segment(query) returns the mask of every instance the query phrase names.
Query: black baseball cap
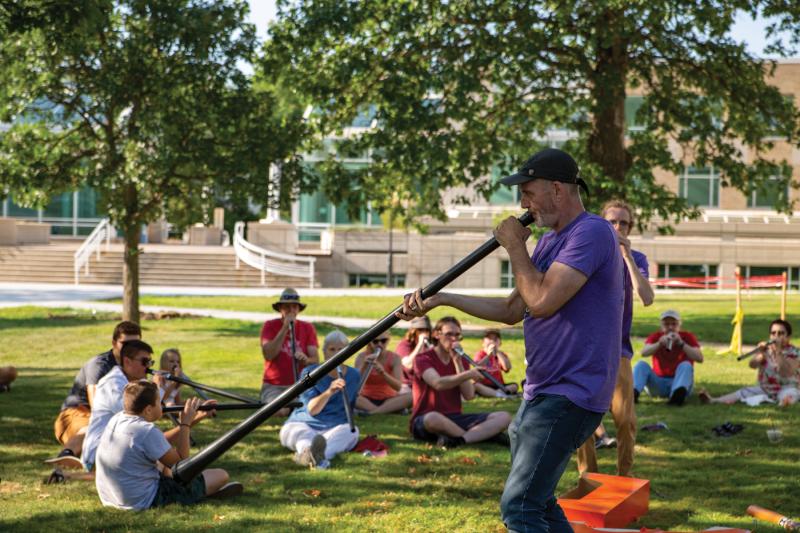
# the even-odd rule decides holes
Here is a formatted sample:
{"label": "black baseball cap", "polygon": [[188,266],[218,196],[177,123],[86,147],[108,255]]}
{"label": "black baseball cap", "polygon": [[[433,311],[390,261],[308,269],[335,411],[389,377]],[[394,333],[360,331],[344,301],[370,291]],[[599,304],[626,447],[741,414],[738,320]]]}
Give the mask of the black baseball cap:
{"label": "black baseball cap", "polygon": [[579,185],[589,195],[588,185],[579,176],[579,168],[574,159],[567,153],[561,150],[553,148],[547,148],[536,153],[522,166],[518,172],[502,179],[500,183],[511,186],[521,184],[536,179],[542,179]]}

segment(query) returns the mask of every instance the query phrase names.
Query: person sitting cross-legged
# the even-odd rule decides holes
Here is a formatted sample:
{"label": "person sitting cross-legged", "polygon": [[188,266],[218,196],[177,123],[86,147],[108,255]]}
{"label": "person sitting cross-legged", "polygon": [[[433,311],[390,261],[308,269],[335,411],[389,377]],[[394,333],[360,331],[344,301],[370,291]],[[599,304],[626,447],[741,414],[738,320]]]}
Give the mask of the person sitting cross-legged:
{"label": "person sitting cross-legged", "polygon": [[[356,399],[360,377],[359,371],[354,368],[342,365],[343,378],[339,377],[336,369],[323,377],[310,388],[301,394],[300,399],[303,405],[293,411],[280,430],[280,441],[283,446],[295,451],[294,460],[298,464],[312,468],[328,468],[332,459],[340,453],[351,450],[358,442],[359,432],[356,426],[352,432],[348,422],[344,401],[349,402],[352,412]],[[323,354],[327,360],[338,352],[348,344],[348,339],[340,330],[334,330],[326,336],[323,345]],[[320,365],[315,364],[305,368],[301,375],[302,379]]]}
{"label": "person sitting cross-legged", "polygon": [[634,401],[638,402],[639,396],[646,385],[651,396],[668,397],[670,405],[681,406],[692,391],[694,380],[693,363],[703,363],[703,354],[695,335],[687,331],[680,331],[681,321],[679,313],[673,310],[667,310],[661,314],[661,330],[649,335],[641,352],[644,357],[653,356],[653,369],[646,361],[639,361],[633,370],[634,392]]}
{"label": "person sitting cross-legged", "polygon": [[[123,392],[124,410],[111,418],[103,432],[96,456],[96,489],[103,505],[128,510],[141,510],[176,503],[187,505],[196,503],[207,497],[221,498],[240,494],[244,488],[239,482],[228,483],[229,477],[226,471],[221,469],[211,469],[205,470],[185,486],[173,480],[170,468],[189,456],[191,422],[195,419],[200,401],[196,398],[187,399],[180,415],[180,424],[177,437],[177,449],[172,447],[162,432],[153,423],[163,416],[158,385],[138,379],[127,384]],[[164,466],[160,473],[159,463]]]}
{"label": "person sitting cross-legged", "polygon": [[716,398],[712,397],[704,388],[697,394],[702,403],[716,403],[733,404],[738,401],[747,402],[750,398],[760,403],[761,399],[775,401],[782,406],[786,406],[796,403],[800,397],[800,351],[791,344],[792,327],[790,323],[781,319],[771,321],[769,333],[771,342],[761,342],[758,346],[759,350],[753,355],[749,362],[749,367],[758,370],[757,379],[758,385],[743,388]]}
{"label": "person sitting cross-legged", "polygon": [[438,320],[433,332],[435,346],[419,354],[414,361],[414,376],[412,385],[413,399],[413,408],[410,420],[410,429],[414,438],[424,441],[435,442],[440,446],[450,448],[469,443],[491,440],[508,445],[508,436],[504,433],[511,421],[511,416],[505,411],[466,414],[462,412],[462,397],[468,401],[475,397],[474,381],[484,378],[478,369],[465,370],[456,349],[460,348],[461,326],[456,318],[449,316]]}
{"label": "person sitting cross-legged", "polygon": [[360,353],[356,359],[355,365],[363,379],[364,372],[369,371],[366,381],[356,401],[357,408],[370,414],[382,414],[399,412],[411,406],[411,392],[399,392],[402,387],[403,375],[401,359],[397,354],[386,349],[390,338],[388,331],[381,334],[368,345],[366,351]]}
{"label": "person sitting cross-legged", "polygon": [[482,348],[475,356],[475,361],[498,381],[504,385],[504,390],[499,390],[492,381],[485,377],[480,381],[475,383],[475,390],[478,395],[486,397],[503,397],[516,394],[519,386],[515,383],[505,383],[502,374],[511,371],[511,363],[507,354],[499,349],[502,343],[500,330],[496,329],[489,329],[484,333]]}

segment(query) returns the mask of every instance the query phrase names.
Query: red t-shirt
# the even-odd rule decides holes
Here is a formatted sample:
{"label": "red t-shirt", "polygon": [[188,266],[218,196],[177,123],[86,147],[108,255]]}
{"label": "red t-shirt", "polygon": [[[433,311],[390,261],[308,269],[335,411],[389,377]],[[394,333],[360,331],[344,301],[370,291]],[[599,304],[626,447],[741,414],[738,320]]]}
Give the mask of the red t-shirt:
{"label": "red t-shirt", "polygon": [[[656,375],[662,377],[674,377],[677,366],[684,361],[688,361],[693,365],[694,361],[688,358],[682,348],[678,348],[674,345],[671,351],[664,346],[660,346],[658,350],[652,355],[653,361],[653,370]],[[694,347],[699,347],[699,344],[695,336],[691,332],[680,331],[678,334],[685,344]],[[656,344],[664,334],[664,331],[658,331],[647,337],[644,344]]]}
{"label": "red t-shirt", "polygon": [[[397,395],[397,391],[391,387],[383,375],[376,371],[374,366],[366,381],[361,394],[368,399],[373,400],[384,400],[393,397]],[[392,375],[394,360],[398,359],[397,364],[401,364],[398,355],[392,352],[385,352],[385,360],[383,366],[384,370],[388,375]],[[367,367],[365,366],[365,372]]]}
{"label": "red t-shirt", "polygon": [[[495,355],[488,355],[485,351],[481,350],[476,354],[474,359],[476,363],[480,363],[484,358],[490,357],[488,364],[481,367],[501,383],[505,384],[499,364],[498,357]],[[484,377],[484,378],[480,383],[493,388],[496,386],[488,379]]]}
{"label": "red t-shirt", "polygon": [[[263,383],[269,383],[275,385],[290,385],[294,383],[293,378],[291,346],[290,334],[287,330],[280,352],[277,357],[271,361],[264,360],[264,366]],[[296,349],[307,354],[310,346],[318,347],[318,341],[314,326],[307,322],[296,320],[295,325]],[[262,344],[275,338],[282,327],[282,319],[274,319],[264,322],[261,333],[261,340]],[[298,377],[304,366],[298,360]]]}
{"label": "red t-shirt", "polygon": [[[413,350],[415,346],[411,344],[408,340],[404,339],[395,347],[395,353],[402,358],[408,356]],[[402,371],[402,383],[406,384],[410,386],[413,380],[413,369],[406,368],[401,361]]]}
{"label": "red t-shirt", "polygon": [[413,399],[411,421],[421,415],[434,411],[444,414],[458,414],[462,412],[460,387],[457,386],[451,389],[438,391],[428,385],[421,376],[428,368],[433,368],[442,377],[454,375],[458,373],[452,359],[443,364],[433,348],[418,354],[414,362],[414,375],[412,383],[412,395]]}

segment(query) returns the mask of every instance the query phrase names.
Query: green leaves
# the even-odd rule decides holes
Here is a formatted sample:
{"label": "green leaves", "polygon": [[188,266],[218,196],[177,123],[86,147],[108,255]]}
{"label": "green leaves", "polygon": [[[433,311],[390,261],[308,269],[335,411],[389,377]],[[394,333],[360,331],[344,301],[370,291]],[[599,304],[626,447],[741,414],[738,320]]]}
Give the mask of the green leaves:
{"label": "green leaves", "polygon": [[[764,78],[772,65],[757,61],[728,36],[736,12],[771,9],[787,28],[797,28],[800,21],[796,6],[777,2],[560,2],[528,2],[523,7],[512,1],[428,1],[344,2],[312,0],[281,3],[261,67],[265,72],[276,73],[297,91],[299,101],[317,108],[309,122],[320,138],[347,127],[365,106],[374,106],[377,128],[362,130],[341,143],[348,151],[373,158],[368,168],[346,177],[333,161],[317,168],[322,188],[367,191],[351,199],[386,206],[389,197],[402,199],[406,223],[423,215],[443,216],[443,191],[464,188],[488,198],[494,188],[485,178],[495,164],[508,172],[522,163],[553,130],[569,131],[569,149],[577,155],[584,174],[591,179],[593,194],[588,202],[591,209],[612,197],[626,198],[642,209],[640,222],[656,216],[672,221],[697,212],[656,177],[693,164],[712,164],[724,173],[724,184],[743,190],[780,171],[784,163],[770,158],[769,136],[797,139],[798,111]],[[629,94],[644,94],[636,131],[626,131],[625,100]]]}

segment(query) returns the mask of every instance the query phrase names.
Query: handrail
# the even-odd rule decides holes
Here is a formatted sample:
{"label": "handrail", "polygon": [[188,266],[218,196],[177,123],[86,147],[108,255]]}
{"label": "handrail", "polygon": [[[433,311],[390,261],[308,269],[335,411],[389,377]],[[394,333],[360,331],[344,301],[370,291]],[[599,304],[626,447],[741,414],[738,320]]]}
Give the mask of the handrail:
{"label": "handrail", "polygon": [[240,261],[261,271],[261,285],[265,284],[265,276],[267,272],[285,276],[309,278],[310,289],[314,287],[315,258],[286,254],[267,250],[259,247],[245,240],[244,235],[245,222],[239,221],[234,225],[234,245],[236,268],[240,267]]}
{"label": "handrail", "polygon": [[81,268],[85,269],[84,275],[89,276],[89,264],[92,253],[96,253],[96,259],[100,261],[100,246],[105,239],[106,245],[106,251],[108,251],[113,230],[108,219],[104,218],[98,224],[74,254],[74,284],[79,285],[79,276]]}

